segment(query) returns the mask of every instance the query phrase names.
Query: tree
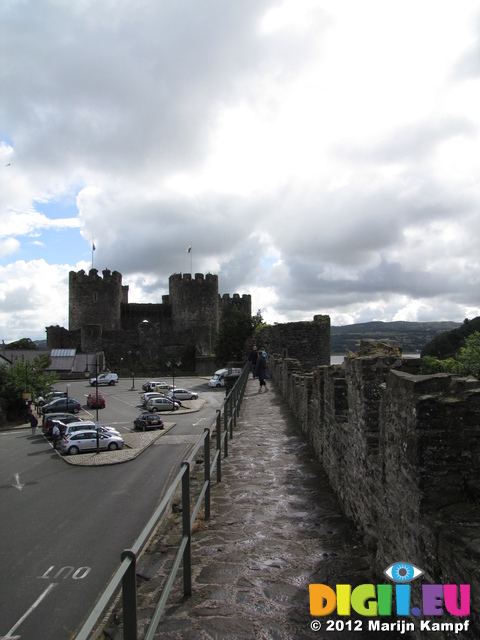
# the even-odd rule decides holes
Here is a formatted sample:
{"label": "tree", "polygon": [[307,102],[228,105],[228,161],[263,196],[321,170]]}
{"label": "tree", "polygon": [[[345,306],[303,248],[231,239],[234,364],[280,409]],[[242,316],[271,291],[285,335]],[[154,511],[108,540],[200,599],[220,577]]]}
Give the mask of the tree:
{"label": "tree", "polygon": [[460,348],[458,356],[454,358],[441,359],[431,356],[426,356],[422,357],[420,371],[423,374],[448,373],[470,375],[480,378],[480,332],[474,332],[465,338],[465,346]]}
{"label": "tree", "polygon": [[246,343],[252,337],[253,331],[253,326],[252,317],[246,312],[240,309],[233,308],[229,314],[222,317],[215,344],[215,360],[218,365],[224,365],[228,362],[234,360],[242,360]]}
{"label": "tree", "polygon": [[265,325],[264,319],[263,318],[261,314],[261,310],[259,308],[256,313],[252,318],[252,327],[254,332],[256,333],[260,331]]}
{"label": "tree", "polygon": [[24,338],[17,341],[4,345],[5,349],[14,350],[38,350],[38,345],[29,338]]}
{"label": "tree", "polygon": [[461,366],[462,373],[469,375],[472,375],[478,378],[480,373],[480,332],[475,332],[465,338],[465,346],[461,348],[458,356],[458,360]]}
{"label": "tree", "polygon": [[56,374],[47,372],[47,368],[51,365],[51,357],[47,354],[36,356],[33,360],[15,360],[12,365],[4,365],[0,367],[0,396],[10,403],[15,403],[26,392],[31,394],[33,399],[43,394],[59,379]]}

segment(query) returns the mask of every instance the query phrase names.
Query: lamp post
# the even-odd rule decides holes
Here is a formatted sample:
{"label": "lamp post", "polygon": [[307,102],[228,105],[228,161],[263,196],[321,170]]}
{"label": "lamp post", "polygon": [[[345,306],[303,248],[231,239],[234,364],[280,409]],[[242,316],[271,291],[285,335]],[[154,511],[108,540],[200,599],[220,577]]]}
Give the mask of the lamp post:
{"label": "lamp post", "polygon": [[[172,359],[172,361],[165,362],[167,367],[172,369],[172,411],[173,409],[173,403],[175,399],[174,393],[175,387],[175,363]],[[176,363],[176,364],[179,368],[182,364],[180,358]]]}

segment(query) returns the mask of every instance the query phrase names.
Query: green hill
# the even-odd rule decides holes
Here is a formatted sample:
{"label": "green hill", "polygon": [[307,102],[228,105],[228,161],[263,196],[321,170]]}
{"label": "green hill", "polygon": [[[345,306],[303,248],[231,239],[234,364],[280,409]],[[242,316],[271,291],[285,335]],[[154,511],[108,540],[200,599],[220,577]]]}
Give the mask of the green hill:
{"label": "green hill", "polygon": [[416,353],[420,354],[426,345],[439,335],[456,330],[461,327],[461,323],[447,321],[437,322],[410,322],[404,321],[388,322],[375,321],[364,323],[331,327],[331,354],[344,354],[350,351],[354,352],[358,349],[361,339],[372,339],[386,341],[395,346],[400,346],[404,353]]}

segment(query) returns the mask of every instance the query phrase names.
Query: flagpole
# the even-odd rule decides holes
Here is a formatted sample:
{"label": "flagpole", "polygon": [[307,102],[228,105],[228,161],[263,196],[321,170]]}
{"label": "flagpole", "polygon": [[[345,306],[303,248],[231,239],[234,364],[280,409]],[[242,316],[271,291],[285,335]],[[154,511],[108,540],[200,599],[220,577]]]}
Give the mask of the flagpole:
{"label": "flagpole", "polygon": [[187,253],[190,254],[190,271],[191,275],[193,274],[192,267],[192,244],[191,242],[189,246],[187,249]]}
{"label": "flagpole", "polygon": [[95,249],[94,238],[92,238],[92,270],[94,267],[94,253]]}

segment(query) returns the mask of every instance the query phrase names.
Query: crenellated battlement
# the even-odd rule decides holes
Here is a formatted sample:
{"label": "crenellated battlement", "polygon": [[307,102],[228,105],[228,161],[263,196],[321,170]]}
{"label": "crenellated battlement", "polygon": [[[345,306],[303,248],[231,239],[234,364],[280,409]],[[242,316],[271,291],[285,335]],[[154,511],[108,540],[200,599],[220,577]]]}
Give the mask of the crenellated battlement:
{"label": "crenellated battlement", "polygon": [[106,269],[102,271],[102,276],[100,276],[98,270],[93,268],[86,274],[83,269],[77,272],[73,271],[69,272],[69,282],[72,283],[83,284],[87,285],[100,280],[106,283],[115,283],[115,285],[122,282],[122,274],[117,271],[110,272],[112,271]]}
{"label": "crenellated battlement", "polygon": [[210,273],[205,274],[199,273],[195,273],[192,279],[192,274],[188,273],[174,273],[169,278],[169,283],[173,284],[177,284],[181,282],[188,282],[205,283],[209,284],[218,283],[218,276]]}
{"label": "crenellated battlement", "polygon": [[243,294],[241,295],[237,293],[232,294],[225,293],[220,296],[221,300],[223,301],[238,300],[242,300],[247,301],[251,300],[251,295],[249,294]]}

